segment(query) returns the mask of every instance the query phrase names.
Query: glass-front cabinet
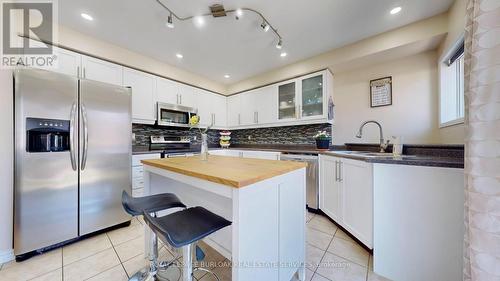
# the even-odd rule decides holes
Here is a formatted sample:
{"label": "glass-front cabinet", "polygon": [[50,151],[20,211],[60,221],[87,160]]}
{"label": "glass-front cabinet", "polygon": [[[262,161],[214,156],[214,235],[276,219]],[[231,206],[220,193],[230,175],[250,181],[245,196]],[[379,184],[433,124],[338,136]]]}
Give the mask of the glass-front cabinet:
{"label": "glass-front cabinet", "polygon": [[323,75],[317,75],[312,77],[306,78],[301,80],[301,117],[305,118],[309,117],[313,117],[322,116],[324,112],[323,80]]}
{"label": "glass-front cabinet", "polygon": [[309,120],[307,119],[315,120],[329,117],[328,116],[328,108],[329,96],[326,85],[327,81],[331,81],[328,71],[327,70],[317,73],[315,73],[291,80],[286,81],[278,84],[278,121]]}
{"label": "glass-front cabinet", "polygon": [[279,111],[278,118],[279,120],[294,119],[297,117],[296,90],[296,82],[290,82],[288,83],[282,84],[278,86],[278,105]]}

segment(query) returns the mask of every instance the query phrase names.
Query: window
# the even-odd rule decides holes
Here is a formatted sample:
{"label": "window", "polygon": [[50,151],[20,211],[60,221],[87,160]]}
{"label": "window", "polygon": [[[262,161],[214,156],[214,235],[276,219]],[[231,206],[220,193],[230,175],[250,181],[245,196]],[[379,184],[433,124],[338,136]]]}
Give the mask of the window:
{"label": "window", "polygon": [[454,48],[452,50],[440,67],[440,127],[444,127],[462,123],[464,119],[464,44],[462,39],[461,42]]}

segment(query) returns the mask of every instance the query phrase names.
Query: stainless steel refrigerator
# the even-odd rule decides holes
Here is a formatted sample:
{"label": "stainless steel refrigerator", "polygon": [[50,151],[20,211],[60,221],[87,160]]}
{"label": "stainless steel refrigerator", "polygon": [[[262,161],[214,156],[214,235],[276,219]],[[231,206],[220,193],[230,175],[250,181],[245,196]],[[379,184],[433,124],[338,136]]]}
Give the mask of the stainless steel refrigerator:
{"label": "stainless steel refrigerator", "polygon": [[14,219],[14,252],[18,257],[30,252],[42,249],[129,221],[130,217],[123,210],[121,204],[122,189],[131,192],[131,89],[77,78],[43,70],[24,69],[14,71],[15,127],[15,164]]}

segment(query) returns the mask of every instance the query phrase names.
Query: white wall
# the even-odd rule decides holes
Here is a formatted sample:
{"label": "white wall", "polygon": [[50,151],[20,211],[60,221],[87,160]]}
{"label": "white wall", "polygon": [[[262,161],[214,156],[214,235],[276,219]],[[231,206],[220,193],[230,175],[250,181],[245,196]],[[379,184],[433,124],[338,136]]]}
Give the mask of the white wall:
{"label": "white wall", "polygon": [[4,70],[0,70],[0,146],[0,263],[8,260],[12,258],[12,241],[13,209],[13,83],[11,71]]}
{"label": "white wall", "polygon": [[[438,126],[437,64],[436,66],[437,54],[434,50],[423,53],[367,67],[334,74],[335,124],[333,128],[333,144],[342,144],[347,142],[374,143],[379,143],[379,131],[376,125],[370,124],[365,127],[362,140],[355,137],[361,123],[366,120],[377,120],[382,124],[386,140],[392,135],[403,136],[405,144],[426,144],[439,143]],[[369,80],[392,75],[393,83],[393,105],[375,108],[370,108],[370,99]]]}
{"label": "white wall", "polygon": [[[437,63],[439,67],[442,67],[446,56],[450,50],[463,35],[465,28],[466,6],[466,0],[456,0],[449,11],[448,22],[448,34],[438,50],[439,57]],[[443,143],[464,143],[465,135],[465,128],[464,124],[460,124],[443,128],[438,131],[440,142]]]}

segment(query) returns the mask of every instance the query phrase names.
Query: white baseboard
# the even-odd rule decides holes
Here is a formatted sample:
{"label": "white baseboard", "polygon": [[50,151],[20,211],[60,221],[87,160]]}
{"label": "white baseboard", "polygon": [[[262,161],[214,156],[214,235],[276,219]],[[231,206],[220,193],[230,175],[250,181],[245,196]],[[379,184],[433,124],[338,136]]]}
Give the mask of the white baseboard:
{"label": "white baseboard", "polygon": [[8,262],[12,260],[14,260],[15,256],[14,255],[13,249],[9,249],[11,250],[6,250],[0,251],[0,264],[2,264]]}

